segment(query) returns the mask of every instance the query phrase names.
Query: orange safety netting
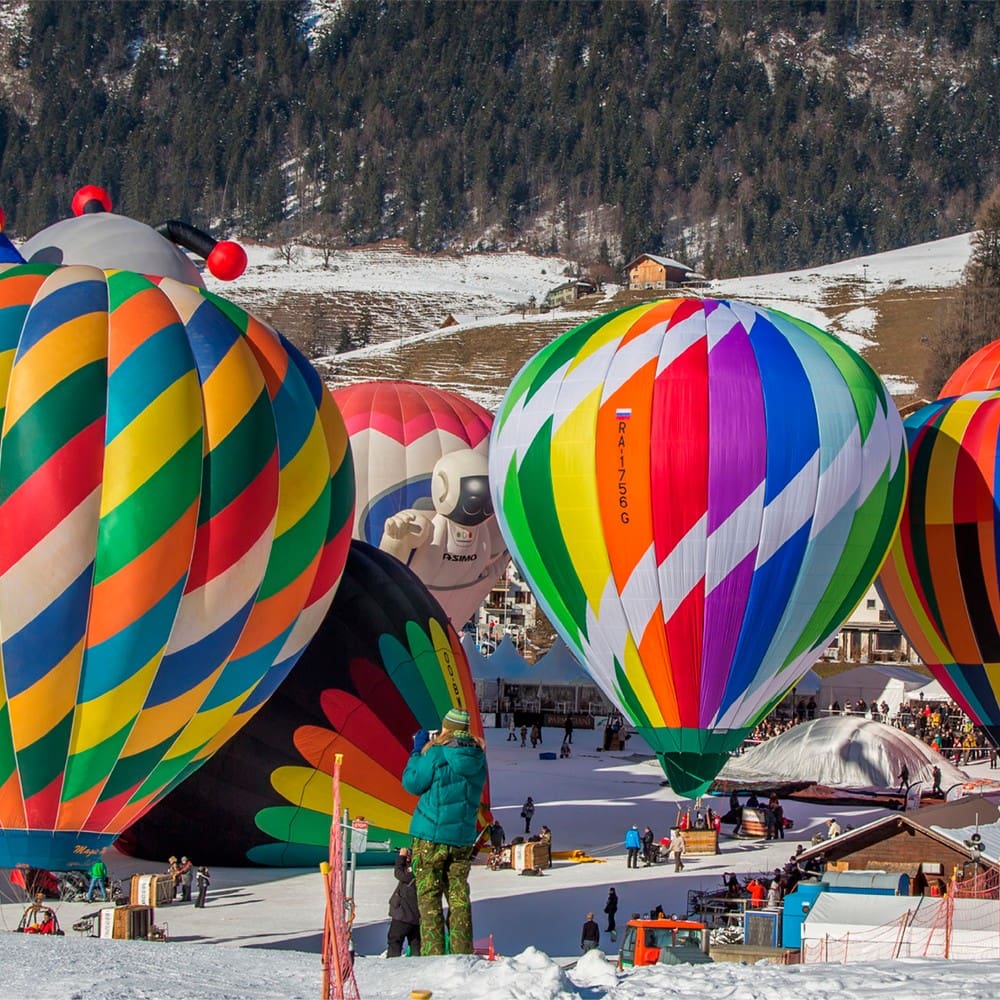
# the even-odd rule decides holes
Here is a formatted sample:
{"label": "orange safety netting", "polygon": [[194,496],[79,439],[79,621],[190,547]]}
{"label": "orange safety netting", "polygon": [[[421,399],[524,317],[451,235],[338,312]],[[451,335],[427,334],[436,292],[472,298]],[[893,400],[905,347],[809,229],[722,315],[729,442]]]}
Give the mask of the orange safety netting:
{"label": "orange safety netting", "polygon": [[344,864],[343,841],[341,826],[340,784],[341,754],[336,754],[333,771],[333,804],[328,864],[321,867],[324,877],[326,902],[323,938],[322,965],[322,1000],[361,1000],[353,972],[353,959],[350,947],[350,930],[354,914],[353,900],[346,899],[343,882]]}
{"label": "orange safety netting", "polygon": [[953,879],[945,896],[912,897],[912,906],[895,919],[877,927],[860,927],[837,935],[827,934],[810,939],[803,924],[801,959],[803,963],[833,963],[864,962],[902,958],[1000,959],[1000,880],[996,871],[985,871],[967,879]]}

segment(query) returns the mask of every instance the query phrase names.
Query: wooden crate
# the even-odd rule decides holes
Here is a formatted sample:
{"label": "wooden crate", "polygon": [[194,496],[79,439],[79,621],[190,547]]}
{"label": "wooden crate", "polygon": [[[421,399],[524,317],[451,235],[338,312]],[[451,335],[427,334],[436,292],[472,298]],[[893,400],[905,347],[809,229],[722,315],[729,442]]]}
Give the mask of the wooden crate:
{"label": "wooden crate", "polygon": [[763,812],[758,809],[750,807],[744,807],[742,811],[742,818],[740,832],[740,837],[753,837],[764,838],[767,834],[767,828]]}
{"label": "wooden crate", "polygon": [[528,845],[527,859],[530,867],[542,869],[551,867],[551,850],[548,844],[540,842],[529,842]]}
{"label": "wooden crate", "polygon": [[686,855],[715,855],[719,853],[718,846],[718,834],[714,829],[694,830],[688,830],[680,831],[684,842]]}

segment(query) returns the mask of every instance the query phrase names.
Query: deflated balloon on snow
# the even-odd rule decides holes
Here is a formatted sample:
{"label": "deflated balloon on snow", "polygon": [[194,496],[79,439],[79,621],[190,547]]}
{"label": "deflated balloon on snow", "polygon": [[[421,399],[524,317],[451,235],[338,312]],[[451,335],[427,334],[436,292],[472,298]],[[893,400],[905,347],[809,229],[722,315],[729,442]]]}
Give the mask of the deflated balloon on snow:
{"label": "deflated balloon on snow", "polygon": [[[212,865],[312,866],[327,859],[332,809],[332,774],[335,754],[343,753],[341,799],[353,819],[365,819],[370,850],[362,857],[365,862],[391,863],[398,848],[410,843],[408,827],[417,799],[402,789],[401,777],[412,748],[412,737],[418,728],[437,729],[450,707],[469,710],[474,734],[483,734],[469,665],[454,629],[421,582],[396,559],[360,541],[354,541],[335,601],[313,641],[283,684],[253,720],[194,775],[125,834],[118,845],[140,857],[158,857],[183,851]],[[490,815],[484,792],[482,822]]]}
{"label": "deflated balloon on snow", "polygon": [[0,625],[3,683],[0,692],[0,868],[20,864],[59,869],[82,864],[205,760],[260,707],[294,663],[321,621],[340,578],[349,538],[353,485],[345,428],[314,370],[279,334],[221,298],[172,278],[88,266],[38,262],[7,265],[0,273]]}
{"label": "deflated balloon on snow", "polygon": [[677,298],[637,306],[592,320],[557,339],[524,365],[503,401],[491,434],[490,477],[498,517],[510,550],[550,619],[576,656],[656,751],[675,789],[689,795],[703,793],[731,751],[809,668],[875,578],[898,521],[906,483],[905,443],[899,414],[873,369],[840,341],[790,316],[744,303]]}

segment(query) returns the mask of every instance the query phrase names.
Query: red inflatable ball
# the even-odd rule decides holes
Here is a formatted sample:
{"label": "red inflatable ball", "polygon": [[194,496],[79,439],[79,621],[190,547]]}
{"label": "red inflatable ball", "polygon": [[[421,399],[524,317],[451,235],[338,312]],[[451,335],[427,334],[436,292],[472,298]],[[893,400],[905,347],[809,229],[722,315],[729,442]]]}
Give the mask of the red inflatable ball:
{"label": "red inflatable ball", "polygon": [[75,216],[80,216],[87,212],[100,211],[110,212],[112,207],[111,199],[106,190],[96,185],[85,185],[78,190],[72,200],[72,210]]}
{"label": "red inflatable ball", "polygon": [[247,264],[247,253],[237,242],[225,240],[217,243],[206,259],[207,266],[212,275],[221,280],[231,281],[239,277],[245,272]]}

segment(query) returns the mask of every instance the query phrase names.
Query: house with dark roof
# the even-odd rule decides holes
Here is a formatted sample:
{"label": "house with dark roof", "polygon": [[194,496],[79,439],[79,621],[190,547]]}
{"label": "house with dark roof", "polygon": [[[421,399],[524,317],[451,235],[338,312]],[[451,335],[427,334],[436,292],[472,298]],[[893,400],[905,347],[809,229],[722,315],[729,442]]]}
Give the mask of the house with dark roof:
{"label": "house with dark roof", "polygon": [[920,867],[933,884],[937,876],[948,882],[954,873],[960,879],[987,872],[1000,873],[1000,794],[990,793],[967,796],[950,802],[890,815],[811,846],[802,852],[799,859],[803,865],[811,858],[823,857],[828,871],[877,871],[908,874],[912,880]]}
{"label": "house with dark roof", "polygon": [[699,277],[691,267],[672,258],[644,253],[628,263],[625,268],[628,287],[633,290],[674,288]]}
{"label": "house with dark roof", "polygon": [[576,278],[553,288],[545,295],[544,305],[551,307],[575,302],[581,298],[595,294],[598,289],[595,283],[585,279]]}

